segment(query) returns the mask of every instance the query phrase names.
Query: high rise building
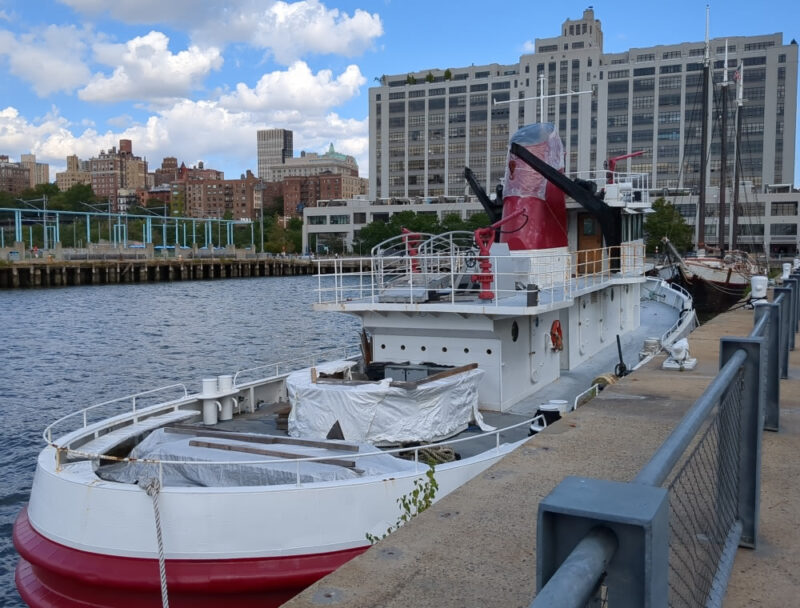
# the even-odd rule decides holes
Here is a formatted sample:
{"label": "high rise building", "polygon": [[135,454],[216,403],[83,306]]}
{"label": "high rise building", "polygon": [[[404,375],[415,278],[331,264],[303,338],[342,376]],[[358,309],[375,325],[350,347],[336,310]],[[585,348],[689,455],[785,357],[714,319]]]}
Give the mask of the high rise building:
{"label": "high rise building", "polygon": [[145,188],[147,183],[147,161],[132,154],[132,140],[121,139],[119,143],[119,151],[114,147],[107,151],[102,150],[98,156],[89,160],[89,169],[93,193],[99,198],[108,200],[111,204],[111,211],[125,211],[126,205],[120,203],[120,190],[125,190],[133,192],[137,189]]}
{"label": "high rise building", "polygon": [[67,165],[66,171],[56,173],[56,183],[60,191],[66,191],[78,184],[91,184],[91,174],[89,171],[89,165],[88,161],[80,161],[77,155],[71,155],[66,157]]}
{"label": "high rise building", "polygon": [[46,184],[50,182],[49,168],[49,164],[45,163],[37,163],[35,154],[22,154],[20,157],[20,164],[24,167],[28,168],[30,173],[30,187],[33,188],[39,184]]}
{"label": "high rise building", "polygon": [[264,180],[271,181],[277,181],[272,178],[270,172],[271,167],[284,164],[287,160],[292,158],[293,154],[293,134],[292,130],[278,129],[257,130],[257,151],[258,177]]}
{"label": "high rise building", "polygon": [[[380,87],[370,88],[370,194],[371,198],[459,196],[467,193],[462,169],[468,165],[488,191],[503,179],[509,137],[520,127],[540,120],[540,82],[544,88],[544,121],[555,123],[566,148],[566,172],[603,171],[605,160],[641,150],[642,154],[619,164],[619,169],[649,174],[651,188],[697,188],[699,184],[701,135],[702,75],[705,47],[702,41],[634,48],[618,53],[604,53],[602,27],[590,8],[577,20],[566,19],[557,37],[535,40],[535,53],[521,56],[518,63],[435,69],[383,77]],[[745,101],[742,117],[742,179],[751,181],[756,187],[793,182],[797,97],[798,46],[794,41],[786,46],[780,34],[718,38],[710,40],[710,60],[714,85],[722,80],[727,47],[729,78],[740,65]],[[711,138],[707,185],[720,185],[720,129],[718,120],[709,123]],[[733,136],[728,135],[728,176],[733,175]],[[714,86],[708,98],[719,99],[720,86]],[[731,133],[735,103],[729,103]]]}

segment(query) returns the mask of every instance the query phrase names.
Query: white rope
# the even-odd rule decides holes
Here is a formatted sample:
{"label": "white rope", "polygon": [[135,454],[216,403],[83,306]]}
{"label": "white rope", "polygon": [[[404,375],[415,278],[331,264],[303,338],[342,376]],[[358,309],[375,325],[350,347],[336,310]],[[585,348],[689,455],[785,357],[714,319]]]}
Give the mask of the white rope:
{"label": "white rope", "polygon": [[159,570],[161,590],[162,608],[169,608],[169,605],[164,551],[159,506],[159,496],[161,484],[158,478],[152,478],[143,488],[148,495],[152,498],[156,528],[156,532],[159,555]]}

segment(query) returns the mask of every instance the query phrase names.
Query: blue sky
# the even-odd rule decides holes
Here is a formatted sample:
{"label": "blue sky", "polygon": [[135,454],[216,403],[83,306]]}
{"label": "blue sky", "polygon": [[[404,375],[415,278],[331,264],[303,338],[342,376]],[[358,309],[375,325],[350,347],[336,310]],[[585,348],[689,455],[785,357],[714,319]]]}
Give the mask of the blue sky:
{"label": "blue sky", "polygon": [[[208,2],[193,0],[0,0],[0,152],[18,161],[20,154],[34,152],[40,161],[51,163],[51,177],[64,168],[67,154],[88,158],[126,138],[133,139],[134,153],[147,157],[152,171],[168,155],[192,165],[200,160],[234,178],[248,169],[256,171],[256,129],[277,127],[293,129],[295,150],[324,151],[329,144],[357,158],[364,176],[368,173],[368,89],[380,75],[488,63],[515,63],[533,39],[556,36],[565,18],[580,18],[588,2],[519,2],[388,0],[303,1],[231,0]],[[605,52],[704,39],[705,2],[681,0],[658,4],[622,0],[593,3],[596,17],[602,21]],[[782,0],[759,4],[734,0],[711,3],[710,37],[783,33],[785,43],[800,38],[800,9],[794,1]],[[795,184],[800,183],[800,153],[796,152]]]}

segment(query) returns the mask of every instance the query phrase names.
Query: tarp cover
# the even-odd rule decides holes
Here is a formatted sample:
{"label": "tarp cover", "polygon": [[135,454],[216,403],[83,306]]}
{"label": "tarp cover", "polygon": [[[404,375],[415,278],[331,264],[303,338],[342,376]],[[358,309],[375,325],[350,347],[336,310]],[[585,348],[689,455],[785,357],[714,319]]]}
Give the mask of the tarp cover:
{"label": "tarp cover", "polygon": [[[402,471],[415,469],[415,464],[387,454],[376,454],[355,459],[353,452],[284,444],[265,444],[172,433],[157,429],[131,451],[130,458],[180,462],[162,464],[164,486],[199,487],[265,486],[296,483],[299,464],[300,481],[304,483],[351,479],[372,475],[389,475]],[[262,461],[276,460],[270,456],[188,445],[193,440],[254,448],[268,449],[305,456],[331,458],[354,461],[355,468],[315,462],[297,462],[291,459],[267,464]],[[159,474],[158,464],[143,462],[128,462],[103,466],[96,472],[102,479],[123,483],[138,483],[142,485]],[[360,444],[359,452],[375,452],[375,446]],[[222,464],[202,464],[210,462]]]}
{"label": "tarp cover", "polygon": [[[438,441],[465,430],[472,421],[483,430],[494,430],[491,426],[485,424],[478,410],[478,384],[484,372],[478,368],[422,384],[411,390],[390,386],[391,378],[378,382],[354,385],[327,383],[312,383],[310,369],[306,368],[290,374],[285,381],[292,407],[288,420],[288,433],[294,437],[325,438],[337,420],[345,440],[383,445]],[[318,367],[317,372],[331,373]],[[337,369],[336,361],[329,369]]]}

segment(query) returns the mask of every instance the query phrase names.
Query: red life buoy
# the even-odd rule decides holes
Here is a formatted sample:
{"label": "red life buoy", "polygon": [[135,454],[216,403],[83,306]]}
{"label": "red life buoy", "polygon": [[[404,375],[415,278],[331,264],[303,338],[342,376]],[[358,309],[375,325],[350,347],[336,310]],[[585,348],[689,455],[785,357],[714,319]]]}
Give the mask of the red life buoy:
{"label": "red life buoy", "polygon": [[561,325],[559,320],[555,320],[551,325],[550,336],[553,350],[559,351],[563,349],[563,335]]}

